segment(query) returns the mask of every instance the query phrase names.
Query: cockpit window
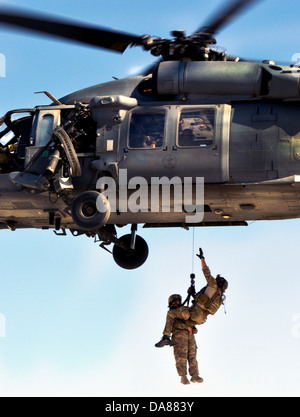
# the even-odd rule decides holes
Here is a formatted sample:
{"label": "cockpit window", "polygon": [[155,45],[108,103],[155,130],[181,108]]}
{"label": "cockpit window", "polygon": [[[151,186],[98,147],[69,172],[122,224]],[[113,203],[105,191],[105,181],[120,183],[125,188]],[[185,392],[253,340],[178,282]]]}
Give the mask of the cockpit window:
{"label": "cockpit window", "polygon": [[43,146],[47,144],[50,141],[52,132],[54,125],[54,115],[52,114],[47,114],[43,115],[42,120],[40,124],[40,129],[38,137],[38,144],[39,146]]}
{"label": "cockpit window", "polygon": [[25,153],[25,148],[29,145],[30,139],[30,134],[33,116],[28,112],[21,110],[15,110],[17,111],[8,112],[2,119],[2,124],[0,128],[0,174],[22,169],[24,163]]}
{"label": "cockpit window", "polygon": [[165,112],[155,113],[142,113],[133,113],[130,121],[129,138],[128,144],[129,148],[136,149],[150,149],[161,148],[163,145],[164,139],[165,117]]}
{"label": "cockpit window", "polygon": [[11,130],[7,131],[9,130],[4,131],[4,129],[0,134],[2,133],[0,143],[0,147],[2,147],[4,146],[12,140],[15,136],[15,135]]}
{"label": "cockpit window", "polygon": [[215,110],[212,108],[208,108],[206,109],[201,109],[194,111],[187,111],[185,110],[181,112],[179,120],[178,135],[178,147],[207,147],[213,144],[214,138]]}

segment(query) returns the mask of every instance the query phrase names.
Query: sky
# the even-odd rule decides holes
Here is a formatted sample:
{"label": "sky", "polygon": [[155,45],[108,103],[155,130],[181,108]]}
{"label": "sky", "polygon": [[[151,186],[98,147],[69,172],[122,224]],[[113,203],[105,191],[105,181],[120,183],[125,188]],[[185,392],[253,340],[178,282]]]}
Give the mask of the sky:
{"label": "sky", "polygon": [[[139,228],[139,233],[149,244],[149,258],[141,268],[131,271],[119,268],[108,253],[86,236],[74,237],[69,233],[66,237],[55,236],[53,232],[33,230],[0,231],[1,262],[0,289],[0,396],[143,397],[181,397],[300,396],[300,338],[299,219],[290,221],[253,222],[247,227],[195,228],[193,246],[193,231],[180,229],[150,230]],[[45,89],[58,98],[84,87],[129,76],[148,66],[154,59],[138,48],[127,51],[122,55],[52,39],[6,30],[0,27],[0,57],[5,64],[5,76],[0,76],[0,116],[9,110],[50,103],[48,98],[33,93]],[[184,28],[189,33],[198,28],[223,2],[218,0],[153,0],[149,3],[133,0],[50,0],[13,0],[0,3],[26,7],[132,33],[168,37],[171,30]],[[200,290],[204,283],[199,261],[195,254],[201,245],[213,275],[220,273],[229,281],[225,314],[223,308],[200,327],[196,336],[200,375],[205,379],[203,384],[182,385],[176,371],[172,348],[157,349],[153,345],[161,338],[167,311],[167,301],[170,294],[179,293],[185,297],[191,272],[196,272],[196,289]],[[231,54],[251,58],[290,62],[294,54],[300,53],[299,40],[299,23],[300,3],[296,0],[264,0],[219,33],[218,43]]]}

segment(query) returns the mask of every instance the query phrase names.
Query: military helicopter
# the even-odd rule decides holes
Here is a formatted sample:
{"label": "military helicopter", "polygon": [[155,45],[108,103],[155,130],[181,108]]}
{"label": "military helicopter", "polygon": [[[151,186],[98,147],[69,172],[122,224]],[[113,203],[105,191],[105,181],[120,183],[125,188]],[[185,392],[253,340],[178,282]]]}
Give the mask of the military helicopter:
{"label": "military helicopter", "polygon": [[[118,266],[127,269],[139,268],[148,258],[148,244],[137,233],[138,224],[146,228],[172,227],[245,226],[251,221],[300,218],[300,169],[299,70],[297,66],[281,66],[272,61],[253,62],[226,55],[215,48],[215,34],[255,0],[236,0],[228,4],[204,26],[189,36],[182,31],[173,31],[171,39],[131,34],[4,8],[0,8],[0,23],[79,42],[122,53],[130,46],[140,47],[160,59],[141,75],[108,82],[77,91],[59,99],[46,92],[52,104],[8,111],[0,120],[0,228],[14,230],[22,228],[53,229],[56,234],[64,236],[67,229],[75,236],[84,234],[95,239],[104,250],[113,243],[112,254]],[[169,187],[169,204],[166,210],[163,200],[163,186]],[[131,224],[131,233],[118,237],[117,229]],[[185,184],[190,185],[191,197],[187,205],[183,197]],[[196,216],[199,190],[203,193],[200,218]],[[158,190],[154,203],[151,199],[153,189]]]}

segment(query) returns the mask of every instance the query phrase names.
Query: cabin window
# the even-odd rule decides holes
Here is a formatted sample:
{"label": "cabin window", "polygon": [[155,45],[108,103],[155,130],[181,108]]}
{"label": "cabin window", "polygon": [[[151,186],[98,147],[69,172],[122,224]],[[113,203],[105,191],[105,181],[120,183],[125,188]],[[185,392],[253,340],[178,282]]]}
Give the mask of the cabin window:
{"label": "cabin window", "polygon": [[212,145],[214,140],[215,122],[215,110],[211,108],[202,109],[196,110],[185,110],[181,111],[179,119],[178,136],[178,141],[177,143],[179,147],[207,147]]}
{"label": "cabin window", "polygon": [[132,149],[153,149],[162,148],[164,139],[165,119],[165,112],[158,112],[144,113],[138,112],[140,113],[133,113],[131,117],[130,123],[129,134],[128,147]]}

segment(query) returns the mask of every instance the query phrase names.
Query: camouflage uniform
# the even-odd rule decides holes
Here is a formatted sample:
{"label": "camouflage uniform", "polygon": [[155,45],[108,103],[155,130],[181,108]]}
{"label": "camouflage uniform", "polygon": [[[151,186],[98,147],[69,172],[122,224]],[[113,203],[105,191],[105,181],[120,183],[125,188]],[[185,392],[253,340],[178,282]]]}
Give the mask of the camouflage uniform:
{"label": "camouflage uniform", "polygon": [[170,337],[175,320],[177,320],[176,325],[183,329],[187,329],[194,326],[203,324],[206,320],[209,314],[215,314],[215,313],[223,302],[222,293],[218,287],[215,279],[211,274],[209,267],[205,266],[202,270],[207,282],[207,286],[205,287],[195,295],[193,302],[193,306],[189,307],[180,307],[174,310],[169,310],[167,317],[165,329],[163,334]]}
{"label": "camouflage uniform", "polygon": [[193,377],[197,377],[199,372],[198,369],[198,365],[196,357],[197,355],[197,347],[195,337],[192,329],[186,322],[190,315],[189,308],[181,306],[175,309],[169,310],[166,321],[166,325],[163,334],[169,337],[172,333],[172,340],[174,344],[174,354],[177,372],[182,377],[187,375],[187,362],[189,365],[189,374]]}
{"label": "camouflage uniform", "polygon": [[166,323],[163,333],[164,335],[169,336],[173,333],[173,329],[177,328],[178,329],[188,329],[189,326],[185,324],[185,320],[189,319],[190,315],[189,308],[187,307],[181,306],[175,309],[170,309],[167,314]]}
{"label": "camouflage uniform", "polygon": [[174,345],[174,354],[177,372],[180,377],[187,375],[187,362],[189,365],[189,374],[193,377],[197,377],[199,373],[198,367],[198,363],[196,358],[197,354],[197,347],[195,337],[192,330],[187,330],[175,329],[173,333],[172,338]]}
{"label": "camouflage uniform", "polygon": [[[209,269],[204,260],[203,252],[200,248],[200,258],[202,261],[202,269],[208,285],[194,296],[193,306],[189,308],[181,305],[181,295],[175,294],[169,297],[169,305],[170,309],[167,315],[165,328],[163,332],[163,339],[154,346],[163,348],[166,344],[171,345],[169,338],[172,333],[172,339],[177,370],[183,384],[188,384],[187,376],[187,363],[189,363],[189,372],[192,377],[191,382],[204,382],[198,373],[198,365],[196,357],[197,351],[197,347],[194,335],[197,331],[194,326],[202,324],[206,321],[208,314],[215,314],[216,312],[223,303],[223,295],[228,285],[227,281],[218,275],[216,279],[212,277]],[[173,303],[179,303],[178,305]]]}
{"label": "camouflage uniform", "polygon": [[205,266],[203,269],[203,273],[205,277],[208,285],[196,294],[193,302],[193,306],[189,309],[190,313],[190,316],[186,323],[191,326],[199,325],[203,324],[206,320],[209,314],[213,315],[217,312],[219,308],[223,303],[223,293],[219,287],[218,289],[217,281],[211,274],[209,267]]}

